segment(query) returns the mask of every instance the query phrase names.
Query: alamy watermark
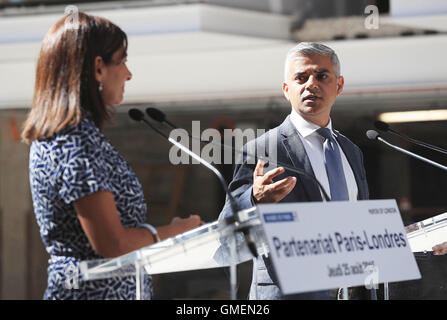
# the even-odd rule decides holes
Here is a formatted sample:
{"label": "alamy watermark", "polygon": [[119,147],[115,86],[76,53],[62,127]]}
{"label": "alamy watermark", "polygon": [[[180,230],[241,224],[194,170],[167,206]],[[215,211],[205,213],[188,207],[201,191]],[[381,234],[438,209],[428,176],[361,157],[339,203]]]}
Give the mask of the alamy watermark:
{"label": "alamy watermark", "polygon": [[365,288],[370,290],[373,289],[378,289],[379,279],[379,268],[375,265],[369,265],[363,270],[366,275],[364,282]]}
{"label": "alamy watermark", "polygon": [[68,264],[64,269],[64,273],[65,279],[64,284],[64,288],[68,290],[78,290],[79,288],[79,270],[75,265],[71,264]]}
{"label": "alamy watermark", "polygon": [[365,19],[364,24],[365,28],[369,30],[372,29],[379,29],[379,10],[377,6],[373,5],[367,5],[369,6],[365,7],[364,13],[368,15]]}
{"label": "alamy watermark", "polygon": [[79,20],[79,10],[77,6],[71,5],[67,5],[69,6],[66,6],[63,14],[69,17],[65,20],[65,22],[64,26],[65,30],[78,30],[80,25]]}
{"label": "alamy watermark", "polygon": [[[251,164],[256,164],[257,159],[264,159],[266,169],[271,165],[276,166],[277,158],[277,146],[276,131],[270,131],[268,135],[264,135],[266,131],[265,129],[223,129],[223,135],[216,129],[212,128],[208,128],[201,132],[200,125],[200,121],[192,121],[191,139],[188,133],[185,129],[175,129],[171,131],[170,137],[195,153],[206,161],[212,164],[240,164],[244,163]],[[176,146],[172,146],[169,152],[169,159],[172,164],[176,165],[181,164],[199,164],[199,161],[191,158],[186,152],[182,151]],[[264,138],[254,140],[262,136]]]}

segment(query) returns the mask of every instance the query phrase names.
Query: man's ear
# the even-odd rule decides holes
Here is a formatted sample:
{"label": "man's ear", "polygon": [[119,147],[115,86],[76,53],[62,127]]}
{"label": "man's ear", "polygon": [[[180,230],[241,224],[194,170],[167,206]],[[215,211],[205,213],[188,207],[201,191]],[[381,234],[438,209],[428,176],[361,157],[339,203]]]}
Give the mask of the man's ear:
{"label": "man's ear", "polygon": [[103,80],[105,76],[106,71],[104,62],[103,61],[102,57],[98,56],[96,56],[94,62],[95,68],[94,70],[95,78],[99,83],[103,82]]}
{"label": "man's ear", "polygon": [[283,82],[282,87],[283,93],[286,99],[289,101],[288,88],[288,84],[285,82]]}
{"label": "man's ear", "polygon": [[345,77],[341,76],[337,78],[337,96],[338,96],[342,93],[344,86],[344,78]]}

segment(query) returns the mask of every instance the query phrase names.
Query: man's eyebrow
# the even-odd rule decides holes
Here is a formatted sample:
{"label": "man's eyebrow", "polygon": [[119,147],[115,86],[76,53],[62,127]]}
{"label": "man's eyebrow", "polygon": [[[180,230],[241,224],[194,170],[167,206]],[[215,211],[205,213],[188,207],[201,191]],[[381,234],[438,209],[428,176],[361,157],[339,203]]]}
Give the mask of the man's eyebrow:
{"label": "man's eyebrow", "polygon": [[[321,69],[314,70],[316,71],[314,72],[318,74],[325,73],[329,73],[331,72],[327,69],[323,68]],[[305,71],[298,71],[294,73],[294,75],[295,77],[307,74],[309,72]]]}
{"label": "man's eyebrow", "polygon": [[298,71],[294,73],[295,78],[297,76],[308,74],[307,73],[306,71],[305,71]]}

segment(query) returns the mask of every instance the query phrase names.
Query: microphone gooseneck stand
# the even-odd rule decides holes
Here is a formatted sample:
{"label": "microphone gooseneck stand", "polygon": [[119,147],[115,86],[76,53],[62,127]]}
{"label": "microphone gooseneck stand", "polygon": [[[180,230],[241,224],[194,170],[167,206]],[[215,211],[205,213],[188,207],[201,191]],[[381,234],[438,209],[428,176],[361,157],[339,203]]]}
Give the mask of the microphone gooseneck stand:
{"label": "microphone gooseneck stand", "polygon": [[396,130],[391,128],[387,123],[380,121],[376,121],[375,123],[375,127],[380,130],[385,132],[389,132],[402,138],[407,141],[426,148],[445,154],[447,154],[447,150],[415,139],[411,138],[406,135],[401,133]]}
{"label": "microphone gooseneck stand", "polygon": [[[171,138],[161,131],[156,128],[145,119],[144,113],[137,109],[129,109],[129,115],[134,121],[143,122],[171,143],[198,161],[203,165],[214,173],[218,178],[228,196],[233,213],[233,216],[225,220],[227,224],[234,222],[233,218],[237,221],[239,210],[236,201],[229,191],[226,183],[222,175],[216,168],[206,161],[178,142]],[[236,300],[237,286],[236,253],[236,241],[233,236],[233,241],[231,241],[230,246],[231,259],[230,268],[231,296],[232,300]],[[250,233],[248,228],[239,228],[235,230],[243,233],[248,247],[251,253],[254,257],[258,256],[255,242],[253,237]]]}
{"label": "microphone gooseneck stand", "polygon": [[394,149],[405,154],[432,165],[445,171],[447,171],[447,167],[440,164],[424,157],[418,155],[402,148],[396,146],[390,143],[381,137],[377,131],[373,130],[368,130],[366,133],[368,139],[373,140],[377,140]]}
{"label": "microphone gooseneck stand", "polygon": [[[323,196],[323,200],[329,202],[331,200],[327,193],[319,181],[312,175],[306,172],[289,166],[280,162],[274,161],[270,159],[260,155],[254,155],[244,151],[240,151],[235,149],[234,147],[223,144],[214,143],[210,141],[205,141],[199,138],[192,136],[188,131],[188,136],[193,139],[197,140],[203,143],[211,144],[219,147],[223,146],[225,148],[230,149],[237,154],[253,158],[254,159],[258,158],[264,161],[267,161],[273,164],[278,166],[278,165],[298,174],[307,177],[316,182]],[[153,108],[147,108],[146,111],[147,115],[157,122],[166,124],[172,128],[177,129],[178,127],[168,120],[163,112],[157,109]],[[343,296],[342,294],[343,300],[348,300],[348,290],[345,286],[342,290]],[[376,297],[375,289],[372,292],[372,296]],[[254,268],[256,267],[256,259],[253,260]]]}
{"label": "microphone gooseneck stand", "polygon": [[[322,194],[325,201],[329,202],[331,200],[327,193],[318,180],[312,175],[304,171],[291,167],[290,166],[263,156],[261,155],[255,155],[248,152],[237,150],[233,147],[220,143],[215,143],[211,141],[203,140],[198,137],[193,136],[188,132],[189,137],[202,143],[207,143],[218,147],[222,147],[229,149],[238,154],[246,156],[254,159],[258,158],[266,162],[269,162],[275,165],[283,167],[288,170],[311,179],[316,182]],[[165,123],[169,125],[172,129],[177,129],[178,127],[168,120],[166,118],[165,114],[159,110],[154,108],[147,108],[146,113],[154,120],[161,123]]]}
{"label": "microphone gooseneck stand", "polygon": [[[445,171],[447,171],[447,167],[444,166],[438,163],[418,155],[402,148],[396,146],[390,143],[381,137],[377,131],[373,130],[368,130],[366,133],[368,139],[373,140],[379,141],[392,148],[393,149],[422,161],[432,165]],[[384,283],[384,296],[385,300],[389,300],[389,290],[388,283]],[[381,126],[381,124],[378,125]]]}

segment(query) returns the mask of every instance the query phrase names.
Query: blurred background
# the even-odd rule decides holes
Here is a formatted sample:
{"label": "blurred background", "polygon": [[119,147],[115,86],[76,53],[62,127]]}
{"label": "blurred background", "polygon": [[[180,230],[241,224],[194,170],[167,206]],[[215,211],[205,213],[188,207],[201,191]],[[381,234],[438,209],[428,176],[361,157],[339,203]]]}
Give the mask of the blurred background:
{"label": "blurred background", "polygon": [[[148,207],[148,221],[155,225],[168,223],[175,215],[200,214],[203,220],[210,222],[217,219],[224,202],[225,195],[215,175],[199,165],[172,165],[169,160],[170,145],[153,132],[129,119],[126,112],[131,108],[159,107],[178,126],[191,130],[192,121],[200,121],[201,131],[211,127],[219,130],[239,128],[269,129],[281,123],[291,110],[281,91],[285,56],[288,50],[299,41],[316,41],[325,43],[336,51],[341,61],[341,72],[345,79],[345,89],[334,105],[332,116],[334,126],[362,148],[372,199],[396,199],[406,225],[447,211],[447,173],[368,140],[365,135],[378,119],[388,122],[394,128],[412,137],[447,149],[447,64],[445,60],[447,49],[447,2],[442,0],[221,0],[198,1],[150,0],[143,1],[1,1],[0,8],[0,299],[41,299],[46,286],[48,256],[42,244],[34,216],[28,181],[28,146],[20,141],[21,126],[32,100],[37,55],[45,33],[64,13],[68,5],[74,5],[81,11],[107,18],[122,28],[129,36],[128,65],[134,77],[127,85],[123,106],[117,107],[115,121],[104,129],[105,135],[133,168],[143,185]],[[229,279],[227,269],[217,269],[158,275],[154,277],[157,299],[213,299],[229,297]],[[396,137],[383,134],[390,142],[446,165],[445,156],[413,146]],[[251,278],[251,262],[239,266],[239,298],[246,299]],[[232,175],[232,165],[221,165],[219,168],[229,182]],[[424,111],[410,119],[406,111]],[[441,111],[432,117],[430,110]],[[390,111],[392,118],[384,118]]]}

